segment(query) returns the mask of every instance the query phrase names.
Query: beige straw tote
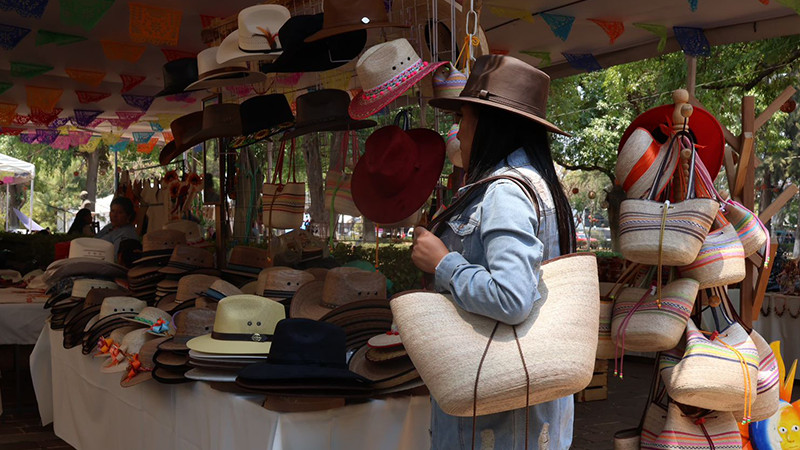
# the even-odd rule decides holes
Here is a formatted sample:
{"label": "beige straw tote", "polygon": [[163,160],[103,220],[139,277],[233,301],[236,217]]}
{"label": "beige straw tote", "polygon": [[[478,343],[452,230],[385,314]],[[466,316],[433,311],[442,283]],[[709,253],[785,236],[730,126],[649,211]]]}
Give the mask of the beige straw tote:
{"label": "beige straw tote", "polygon": [[728,285],[737,283],[743,280],[745,276],[745,254],[739,237],[734,227],[722,214],[718,214],[716,223],[721,226],[708,234],[705,239],[695,261],[689,265],[678,268],[681,275],[698,280],[702,289]]}
{"label": "beige straw tote", "polygon": [[449,296],[428,292],[408,292],[391,299],[391,309],[405,347],[421,377],[440,406],[447,414],[458,416],[486,415],[550,401],[579,392],[590,383],[595,362],[599,311],[599,287],[596,257],[588,252],[562,256],[542,263],[539,286],[540,299],[535,302],[528,318],[519,325],[511,326],[483,316],[467,312],[456,306]]}
{"label": "beige straw tote", "polygon": [[599,282],[600,295],[598,341],[596,359],[609,359],[614,358],[614,344],[611,338],[611,319],[614,300],[608,296],[616,283]]}
{"label": "beige straw tote", "polygon": [[683,404],[711,410],[726,411],[749,410],[755,399],[757,384],[759,357],[757,348],[745,329],[738,323],[734,323],[720,333],[713,333],[707,337],[691,320],[687,322],[686,335],[686,346],[679,360],[679,350],[663,353],[660,360],[661,374],[671,398]]}
{"label": "beige straw tote", "polygon": [[670,142],[669,151],[678,152],[683,148],[690,148],[692,152],[686,199],[679,202],[661,201],[656,199],[657,189],[661,177],[671,175],[664,173],[663,164],[647,199],[626,199],[621,203],[619,219],[619,235],[621,252],[626,259],[638,263],[651,265],[683,266],[691,263],[695,260],[719,208],[718,201],[707,198],[695,198],[694,185],[694,178],[696,154],[690,135],[684,131],[679,131]]}
{"label": "beige straw tote", "polygon": [[653,402],[648,405],[641,432],[639,444],[641,450],[657,450],[660,448],[655,446],[655,441],[662,431],[666,421],[667,415],[667,411],[660,403]]}
{"label": "beige straw tote", "polygon": [[[778,409],[780,401],[780,379],[779,370],[776,358],[770,346],[760,334],[754,330],[749,334],[758,349],[759,359],[759,367],[757,381],[756,397],[750,413],[750,420],[754,422],[761,421],[773,416]],[[739,421],[744,420],[744,410],[739,410],[734,412],[734,417]]]}
{"label": "beige straw tote", "polygon": [[686,415],[676,403],[672,402],[668,406],[666,422],[654,445],[641,448],[664,450],[689,450],[742,449],[742,444],[741,436],[735,420],[731,412],[712,411],[698,417]]}

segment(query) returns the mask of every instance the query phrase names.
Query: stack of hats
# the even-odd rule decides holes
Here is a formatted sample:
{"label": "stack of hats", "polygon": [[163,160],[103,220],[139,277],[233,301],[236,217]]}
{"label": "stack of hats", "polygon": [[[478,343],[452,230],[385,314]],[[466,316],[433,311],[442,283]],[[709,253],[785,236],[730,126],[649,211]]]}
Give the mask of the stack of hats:
{"label": "stack of hats", "polygon": [[258,276],[258,281],[256,289],[256,294],[272,299],[284,305],[287,317],[289,317],[291,301],[298,289],[305,284],[315,280],[315,276],[307,272],[280,266],[267,268],[261,271]]}
{"label": "stack of hats", "polygon": [[365,346],[361,347],[351,358],[349,362],[349,369],[371,381],[372,396],[380,395],[411,390],[424,385],[418,373],[404,348],[399,334],[395,329],[385,333],[371,337]]}
{"label": "stack of hats", "polygon": [[[216,311],[219,301],[229,296],[245,294],[245,292],[228,282],[220,279],[216,281],[207,289],[203,295],[195,300],[195,306],[197,307],[209,309]],[[255,291],[247,293],[255,296]]]}
{"label": "stack of hats", "polygon": [[[119,384],[125,388],[132,387],[154,378],[153,373],[155,366],[154,357],[159,345],[168,339],[167,337],[161,337],[159,338],[147,338],[135,353],[128,352],[127,357],[128,363],[124,370],[124,375]],[[135,334],[133,332],[128,334]]]}
{"label": "stack of hats", "polygon": [[[63,329],[65,325],[67,315],[75,307],[84,303],[86,297],[90,290],[97,288],[114,289],[118,287],[116,283],[108,280],[89,278],[73,278],[69,277],[67,282],[60,284],[60,291],[56,291],[48,299],[45,304],[45,308],[50,308],[52,313],[50,324],[51,329]],[[67,292],[66,287],[71,284],[71,288]]]}
{"label": "stack of hats", "polygon": [[167,384],[175,384],[191,381],[183,375],[190,369],[189,362],[189,349],[186,344],[190,340],[195,337],[210,333],[213,328],[215,317],[215,311],[202,308],[190,308],[177,312],[174,316],[173,321],[176,327],[176,331],[174,336],[165,340],[159,344],[153,358],[154,362],[154,369],[152,375],[156,381]]}
{"label": "stack of hats", "polygon": [[127,272],[126,268],[116,263],[116,256],[113,243],[95,238],[76,238],[70,242],[68,258],[57,260],[50,264],[42,276],[43,281],[48,289],[54,286],[63,279],[73,277],[91,277],[97,279],[112,280],[125,277]]}
{"label": "stack of hats", "polygon": [[343,328],[347,336],[347,349],[356,349],[365,344],[370,337],[391,330],[392,316],[386,294],[386,278],[380,272],[371,272],[351,267],[340,267],[328,270],[324,281],[312,281],[300,287],[293,298],[290,311],[290,318],[307,318],[332,323]]}
{"label": "stack of hats", "polygon": [[174,334],[174,328],[170,328],[172,318],[170,314],[156,307],[145,307],[134,317],[124,319],[131,322],[140,328],[144,328],[146,332],[152,335],[162,337]]}
{"label": "stack of hats", "polygon": [[276,327],[269,358],[266,361],[248,366],[239,371],[236,381],[237,385],[244,389],[288,397],[334,397],[339,398],[364,395],[369,389],[369,384],[367,379],[348,369],[346,359],[345,333],[342,329],[332,324],[306,319],[290,319],[282,320]]}
{"label": "stack of hats", "polygon": [[64,348],[69,349],[81,344],[84,332],[87,328],[89,321],[99,313],[104,299],[110,297],[124,297],[132,295],[128,291],[117,288],[93,288],[87,294],[83,304],[73,307],[66,316],[63,337],[63,344]]}
{"label": "stack of hats", "polygon": [[187,378],[206,381],[231,383],[235,380],[238,370],[252,363],[264,360],[270,352],[272,337],[278,322],[286,317],[284,307],[279,303],[261,296],[242,294],[227,297],[219,301],[212,332],[191,339],[186,344],[189,349],[189,365],[193,368],[184,374]]}
{"label": "stack of hats", "polygon": [[204,239],[201,225],[197,222],[186,220],[178,220],[165,224],[162,230],[178,231],[184,234],[187,245],[194,247],[206,248],[214,245]]}
{"label": "stack of hats", "polygon": [[174,248],[186,244],[186,238],[184,232],[173,230],[156,230],[145,234],[142,241],[142,257],[134,262],[128,273],[128,286],[134,296],[153,304],[156,298],[156,284],[165,277],[159,271],[169,260]]}
{"label": "stack of hats", "polygon": [[217,282],[222,280],[215,276],[200,274],[192,274],[181,277],[178,281],[177,292],[162,297],[157,304],[158,308],[173,314],[180,310],[193,307],[198,298],[206,295],[206,291],[212,287]]}
{"label": "stack of hats", "polygon": [[120,347],[125,336],[130,332],[139,328],[131,325],[129,326],[122,326],[113,330],[106,336],[99,338],[93,354],[92,353],[93,358],[101,359],[105,360],[102,365],[104,367],[109,365],[114,360],[121,360],[120,355]]}
{"label": "stack of hats", "polygon": [[107,337],[114,329],[131,326],[131,323],[124,319],[134,317],[147,306],[146,302],[133,297],[121,296],[113,296],[104,298],[98,314],[89,320],[82,336],[82,353],[88,355],[95,347],[101,338]]}
{"label": "stack of hats", "polygon": [[226,268],[222,270],[224,275],[227,280],[238,286],[248,283],[258,278],[261,271],[271,265],[271,260],[268,250],[259,248],[243,246],[236,246],[231,251]]}
{"label": "stack of hats", "polygon": [[171,294],[177,294],[178,281],[182,276],[197,273],[218,276],[219,272],[214,267],[214,261],[213,254],[201,248],[192,247],[187,245],[180,245],[175,247],[166,266],[163,267],[158,270],[160,274],[164,275],[164,278],[156,284],[156,298],[159,302],[164,296]]}

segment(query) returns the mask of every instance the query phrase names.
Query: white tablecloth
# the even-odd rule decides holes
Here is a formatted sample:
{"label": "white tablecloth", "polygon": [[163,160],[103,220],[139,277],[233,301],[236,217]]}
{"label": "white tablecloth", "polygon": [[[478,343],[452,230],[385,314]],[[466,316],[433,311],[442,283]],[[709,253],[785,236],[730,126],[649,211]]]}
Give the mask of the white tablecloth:
{"label": "white tablecloth", "polygon": [[[754,324],[754,329],[760,333],[768,342],[779,340],[781,344],[781,352],[787,371],[794,359],[800,360],[800,297],[794,296],[787,296],[776,293],[766,293],[758,319]],[[795,379],[800,379],[800,370],[795,374]]]}
{"label": "white tablecloth", "polygon": [[167,448],[186,450],[203,449],[261,449],[288,450],[425,449],[429,448],[430,401],[428,397],[406,397],[370,401],[333,410],[305,413],[277,413],[260,407],[261,396],[245,396],[215,391],[203,382],[168,386],[151,381],[129,388],[119,386],[121,374],[104,374],[99,371],[101,361],[82,355],[80,348],[65,350],[62,345],[62,333],[45,328],[31,356],[31,370],[43,424],[53,421],[56,435],[80,450]]}
{"label": "white tablecloth", "polygon": [[47,297],[42,292],[13,288],[7,289],[0,289],[0,345],[31,345],[35,344],[46,319],[50,312],[42,307]]}

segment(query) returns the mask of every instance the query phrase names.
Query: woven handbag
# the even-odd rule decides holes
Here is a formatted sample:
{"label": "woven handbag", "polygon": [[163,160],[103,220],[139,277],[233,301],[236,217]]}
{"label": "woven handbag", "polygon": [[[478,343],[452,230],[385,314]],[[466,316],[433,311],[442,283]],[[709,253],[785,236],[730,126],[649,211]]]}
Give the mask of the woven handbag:
{"label": "woven handbag", "polygon": [[652,446],[642,446],[642,449],[677,450],[683,450],[690,449],[695,450],[738,449],[742,448],[741,436],[735,420],[731,412],[711,411],[698,416],[687,416],[676,403],[672,402],[668,407],[664,427]]}
{"label": "woven handbag", "polygon": [[294,229],[299,228],[303,221],[303,215],[305,208],[305,183],[296,182],[295,151],[295,140],[292,138],[289,153],[289,173],[285,182],[282,181],[286,140],[282,141],[282,146],[271,183],[264,183],[262,190],[262,201],[263,223],[270,228],[285,229]]}
{"label": "woven handbag", "polygon": [[686,199],[675,203],[657,200],[656,193],[661,177],[666,175],[664,171],[665,163],[669,158],[664,159],[647,199],[626,199],[621,203],[619,219],[619,235],[621,252],[626,259],[642,264],[653,265],[683,266],[692,263],[697,256],[719,208],[718,201],[707,198],[695,198],[694,183],[694,164],[697,159],[695,149],[688,132],[680,131],[670,140],[669,152],[679,152],[681,146],[691,149],[689,180],[686,190]]}
{"label": "woven handbag", "polygon": [[740,282],[744,279],[746,273],[745,260],[745,254],[739,236],[733,226],[723,215],[718,213],[716,224],[720,226],[708,234],[705,239],[695,261],[690,264],[679,268],[680,275],[698,280],[701,289],[723,286]]}
{"label": "woven handbag", "polygon": [[[757,381],[756,397],[750,413],[750,420],[754,422],[761,421],[773,416],[778,409],[780,401],[779,370],[776,358],[770,346],[760,334],[754,330],[750,332],[750,337],[755,344],[759,355],[759,367]],[[743,410],[734,411],[734,416],[737,420],[741,421],[745,420],[745,415]]]}
{"label": "woven handbag", "polygon": [[[341,156],[342,166],[330,169],[326,177],[325,192],[325,205],[329,208],[333,216],[337,213],[357,217],[361,216],[361,213],[356,206],[353,200],[350,186],[351,174],[347,173],[346,169],[352,170],[355,166],[360,155],[359,151],[358,138],[355,131],[346,131],[342,139]],[[352,151],[348,151],[352,143]],[[352,155],[348,161],[348,153]]]}
{"label": "woven handbag", "polygon": [[643,414],[637,427],[616,432],[614,436],[614,450],[635,450],[649,448],[653,443],[662,430],[666,420],[666,408],[662,405],[665,395],[665,391],[661,383],[658,367],[659,366],[655,365],[647,400]]}
{"label": "woven handbag", "polygon": [[596,359],[609,359],[614,358],[614,353],[615,347],[611,337],[611,320],[614,300],[608,296],[616,283],[599,282],[600,296],[599,318],[598,339],[598,343],[596,355]]}

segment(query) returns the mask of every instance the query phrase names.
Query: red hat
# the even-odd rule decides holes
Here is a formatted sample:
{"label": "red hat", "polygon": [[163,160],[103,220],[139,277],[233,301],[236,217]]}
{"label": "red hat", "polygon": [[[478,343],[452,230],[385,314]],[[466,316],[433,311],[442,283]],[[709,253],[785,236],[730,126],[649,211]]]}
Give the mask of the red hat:
{"label": "red hat", "polygon": [[435,187],[443,167],[446,147],[443,139],[438,133],[427,129],[415,129],[404,131],[393,124],[379,129],[369,136],[365,144],[366,150],[354,169],[351,182],[351,191],[355,204],[365,217],[379,224],[391,224],[404,219],[419,209],[425,202]]}
{"label": "red hat", "polygon": [[[711,175],[712,179],[716,177],[723,163],[725,142],[722,126],[712,114],[696,105],[689,120],[689,131],[694,135],[698,154]],[[666,142],[672,129],[672,117],[675,107],[674,103],[653,108],[639,115],[629,126],[625,131],[618,147],[618,152],[636,128],[643,128],[650,132],[657,141],[662,144]]]}

